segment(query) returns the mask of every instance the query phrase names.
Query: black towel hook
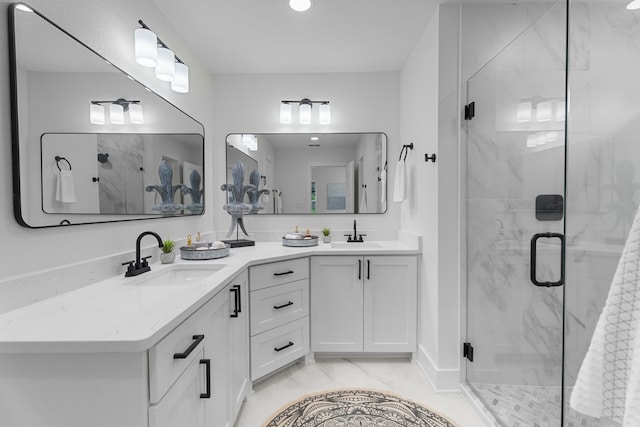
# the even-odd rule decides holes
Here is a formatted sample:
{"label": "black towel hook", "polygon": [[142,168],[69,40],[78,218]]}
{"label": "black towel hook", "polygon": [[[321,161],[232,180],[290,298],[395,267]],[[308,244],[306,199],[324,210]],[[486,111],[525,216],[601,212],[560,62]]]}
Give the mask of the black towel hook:
{"label": "black towel hook", "polygon": [[[406,161],[406,158],[409,150],[413,150],[414,146],[413,142],[409,143],[411,144],[406,144],[402,146],[402,149],[400,153],[399,160],[399,161],[402,160]],[[404,152],[404,159],[402,156]]]}
{"label": "black towel hook", "polygon": [[64,157],[59,156],[55,156],[56,165],[61,172],[62,170],[59,163],[60,161],[64,161],[68,164],[69,168],[69,170],[72,170],[72,167],[69,161]]}

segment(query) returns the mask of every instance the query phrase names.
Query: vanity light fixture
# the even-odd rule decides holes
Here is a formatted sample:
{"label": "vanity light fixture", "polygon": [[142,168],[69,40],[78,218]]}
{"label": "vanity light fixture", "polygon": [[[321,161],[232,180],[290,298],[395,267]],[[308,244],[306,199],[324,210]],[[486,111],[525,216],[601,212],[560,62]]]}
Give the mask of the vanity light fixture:
{"label": "vanity light fixture", "polygon": [[285,100],[281,101],[280,110],[280,123],[285,124],[290,124],[292,121],[292,109],[291,104],[299,104],[299,124],[311,124],[312,104],[320,104],[319,113],[319,124],[331,124],[331,114],[329,101],[313,101],[307,98],[304,98],[298,101],[290,100]]}
{"label": "vanity light fixture", "polygon": [[90,122],[93,124],[103,125],[106,123],[105,112],[105,108],[103,104],[108,104],[109,108],[110,122],[113,124],[125,124],[124,112],[129,112],[129,121],[133,124],[143,124],[144,122],[143,110],[139,100],[128,100],[120,98],[112,101],[91,101],[90,106]]}
{"label": "vanity light fixture", "polygon": [[532,111],[532,103],[529,101],[522,101],[517,104],[516,121],[519,123],[525,123],[531,121]]}
{"label": "vanity light fixture", "polygon": [[169,82],[172,90],[179,93],[188,93],[189,89],[189,68],[142,20],[137,21],[141,27],[135,30],[134,35],[134,46],[136,62],[145,67],[155,67],[155,71],[156,77],[160,80]]}
{"label": "vanity light fixture", "polygon": [[631,10],[635,10],[640,9],[640,0],[632,0],[626,7],[626,9]]}
{"label": "vanity light fixture", "polygon": [[546,122],[551,120],[552,116],[552,105],[550,101],[540,101],[536,106],[536,122]]}
{"label": "vanity light fixture", "polygon": [[305,11],[311,8],[312,2],[311,0],[290,0],[289,5],[292,9],[296,11],[301,12]]}

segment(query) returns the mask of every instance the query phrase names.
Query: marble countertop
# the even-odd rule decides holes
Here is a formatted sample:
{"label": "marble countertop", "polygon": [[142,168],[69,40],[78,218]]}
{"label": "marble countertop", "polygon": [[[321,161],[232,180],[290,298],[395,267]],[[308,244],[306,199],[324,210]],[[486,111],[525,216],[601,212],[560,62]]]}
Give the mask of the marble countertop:
{"label": "marble countertop", "polygon": [[[82,353],[105,352],[138,352],[148,350],[178,325],[214,296],[247,267],[258,264],[314,255],[346,255],[351,254],[374,255],[414,255],[419,253],[419,249],[398,241],[380,241],[378,247],[353,245],[337,248],[322,243],[314,247],[285,247],[280,243],[256,243],[255,247],[232,248],[229,257],[204,261],[185,261],[178,258],[174,264],[151,264],[152,271],[136,277],[127,278],[120,275],[0,315],[0,353]],[[161,275],[168,270],[183,265],[193,265],[200,269],[211,266],[211,274],[187,284],[153,286],[153,278]]]}

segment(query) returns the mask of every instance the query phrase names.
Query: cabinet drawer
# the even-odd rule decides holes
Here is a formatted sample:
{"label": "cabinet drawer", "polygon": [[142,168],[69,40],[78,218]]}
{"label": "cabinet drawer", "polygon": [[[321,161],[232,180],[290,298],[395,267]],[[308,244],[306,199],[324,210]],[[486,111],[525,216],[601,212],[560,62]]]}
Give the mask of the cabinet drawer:
{"label": "cabinet drawer", "polygon": [[272,286],[291,282],[309,277],[309,263],[308,258],[299,258],[250,267],[250,291],[254,291]]}
{"label": "cabinet drawer", "polygon": [[251,327],[251,336],[255,335],[309,315],[309,279],[304,279],[293,282],[275,286],[251,292],[250,299]]}
{"label": "cabinet drawer", "polygon": [[306,317],[255,336],[251,338],[251,343],[252,355],[251,360],[252,374],[252,382],[275,370],[305,355],[309,352],[309,318]]}
{"label": "cabinet drawer", "polygon": [[[204,347],[204,338],[198,338],[204,335],[201,312],[197,312],[177,327],[157,344],[149,350],[149,386],[150,400],[152,404],[160,401],[170,387],[195,358]],[[173,358],[177,354],[182,358]]]}

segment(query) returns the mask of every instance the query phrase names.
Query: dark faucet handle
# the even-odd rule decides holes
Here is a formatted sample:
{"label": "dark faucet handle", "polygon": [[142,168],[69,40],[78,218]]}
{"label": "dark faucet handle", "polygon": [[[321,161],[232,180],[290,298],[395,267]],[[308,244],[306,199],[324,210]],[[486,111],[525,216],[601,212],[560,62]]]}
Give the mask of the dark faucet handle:
{"label": "dark faucet handle", "polygon": [[134,271],[135,267],[134,266],[135,260],[131,260],[133,261],[128,261],[121,264],[124,266],[128,266],[127,268],[127,272],[131,272]]}
{"label": "dark faucet handle", "polygon": [[362,237],[365,236],[367,236],[367,234],[360,234],[357,236],[359,236],[358,240],[361,241],[363,241]]}
{"label": "dark faucet handle", "polygon": [[141,260],[140,267],[143,268],[148,266],[148,262],[147,260],[152,257],[151,254],[150,256],[142,257]]}
{"label": "dark faucet handle", "polygon": [[[352,239],[352,238],[351,234],[344,234],[345,237],[348,237],[348,241],[351,241]],[[354,237],[355,239],[355,236]]]}

